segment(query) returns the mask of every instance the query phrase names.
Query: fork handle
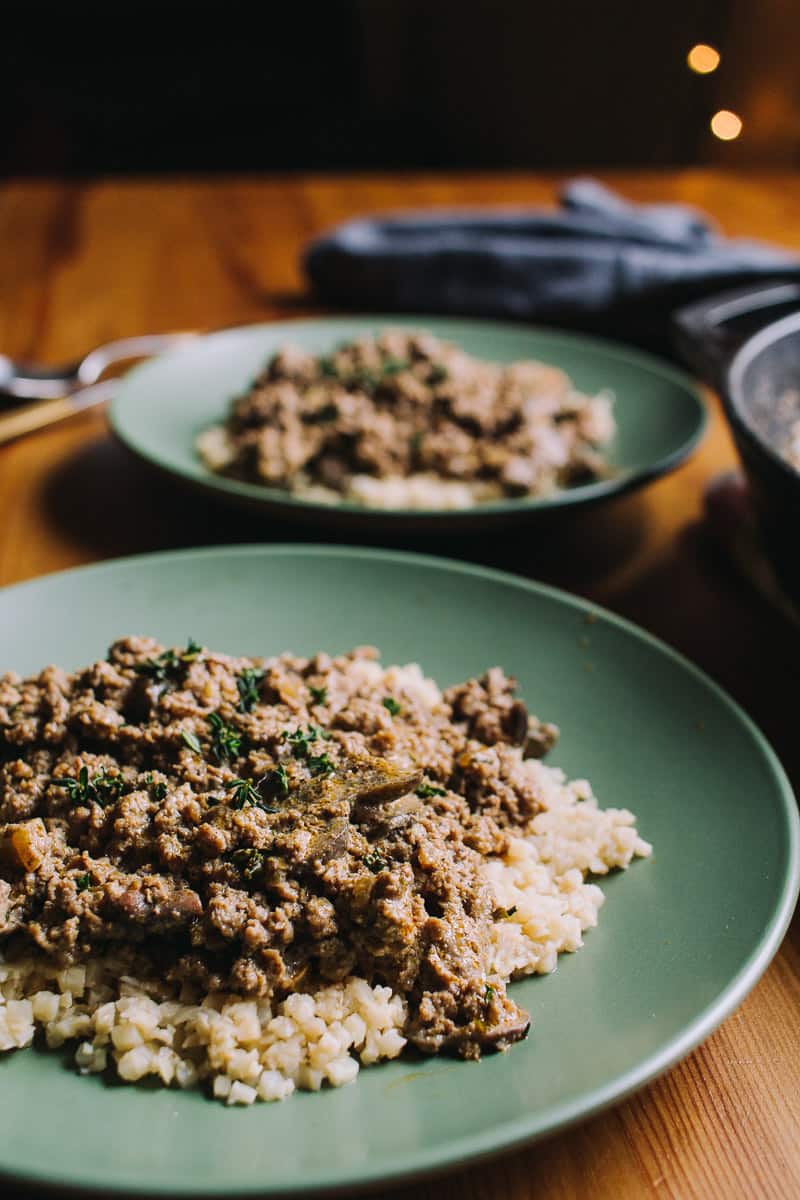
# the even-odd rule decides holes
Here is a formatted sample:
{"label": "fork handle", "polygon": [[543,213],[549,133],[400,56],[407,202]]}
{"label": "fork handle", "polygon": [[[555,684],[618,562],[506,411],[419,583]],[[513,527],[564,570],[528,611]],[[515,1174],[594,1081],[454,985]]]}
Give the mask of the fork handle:
{"label": "fork handle", "polygon": [[51,424],[62,420],[81,410],[69,398],[61,398],[26,405],[13,411],[9,414],[0,416],[0,445],[9,442]]}

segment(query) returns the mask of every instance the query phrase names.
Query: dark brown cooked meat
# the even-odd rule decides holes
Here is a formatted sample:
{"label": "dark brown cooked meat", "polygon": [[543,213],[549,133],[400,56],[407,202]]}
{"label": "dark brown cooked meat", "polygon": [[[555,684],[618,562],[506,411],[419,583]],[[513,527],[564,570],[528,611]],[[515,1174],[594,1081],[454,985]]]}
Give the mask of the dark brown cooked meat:
{"label": "dark brown cooked meat", "polygon": [[122,944],[132,945],[161,976],[249,995],[278,994],[356,973],[408,995],[408,1038],[426,1053],[448,1047],[468,1057],[523,1036],[529,1020],[486,973],[493,904],[482,874],[483,856],[502,853],[509,828],[524,828],[538,809],[536,793],[519,772],[519,746],[538,753],[557,733],[529,716],[499,668],[450,690],[432,706],[409,689],[385,696],[372,668],[375,652],[363,648],[347,656],[256,660],[218,655],[194,645],[167,651],[149,638],[127,638],[112,645],[108,658],[70,676],[51,666],[32,679],[0,676],[0,940],[11,954],[33,949],[68,965]]}
{"label": "dark brown cooked meat", "polygon": [[248,391],[233,402],[226,426],[225,450],[221,458],[218,434],[197,443],[212,469],[275,487],[301,491],[313,484],[347,496],[351,478],[400,479],[419,475],[470,484],[477,500],[541,493],[608,475],[610,469],[598,451],[613,437],[614,428],[607,397],[582,395],[563,371],[537,361],[503,365],[482,361],[428,334],[393,330],[345,344],[324,357],[290,346],[277,352]]}

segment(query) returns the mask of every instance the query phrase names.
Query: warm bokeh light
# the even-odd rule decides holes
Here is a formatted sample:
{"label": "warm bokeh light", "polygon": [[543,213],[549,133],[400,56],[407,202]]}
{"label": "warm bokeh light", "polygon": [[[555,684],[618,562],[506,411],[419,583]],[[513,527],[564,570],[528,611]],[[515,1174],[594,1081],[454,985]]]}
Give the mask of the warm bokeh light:
{"label": "warm bokeh light", "polygon": [[700,43],[692,47],[687,56],[687,63],[691,70],[700,74],[707,74],[713,72],[720,64],[720,54],[715,48],[707,44]]}
{"label": "warm bokeh light", "polygon": [[742,121],[737,114],[729,110],[718,110],[711,119],[710,125],[713,135],[722,140],[732,140],[738,137],[742,129]]}

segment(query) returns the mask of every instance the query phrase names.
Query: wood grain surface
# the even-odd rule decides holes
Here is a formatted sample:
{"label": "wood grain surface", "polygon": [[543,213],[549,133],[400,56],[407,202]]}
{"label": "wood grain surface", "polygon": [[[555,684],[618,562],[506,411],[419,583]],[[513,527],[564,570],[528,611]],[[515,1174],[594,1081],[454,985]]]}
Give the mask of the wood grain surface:
{"label": "wood grain surface", "polygon": [[[542,176],[496,175],[307,177],[109,182],[13,182],[0,188],[0,350],[10,356],[52,362],[71,359],[100,342],[127,335],[308,315],[318,311],[306,293],[298,253],[310,235],[349,215],[420,205],[551,202],[558,179]],[[708,1041],[666,1076],[607,1113],[521,1153],[395,1193],[405,1200],[633,1199],[638,1197],[785,1198],[800,1196],[800,934],[797,918],[778,956],[745,1004]],[[493,563],[570,588],[632,618],[685,653],[734,694],[770,737],[796,784],[800,783],[800,747],[796,733],[799,638],[736,573],[703,525],[703,489],[715,474],[735,466],[735,456],[715,399],[708,397],[713,420],[702,448],[686,466],[643,492],[561,523],[545,536],[518,534],[497,543],[428,543],[428,548]],[[0,448],[0,584],[10,583],[81,563],[165,547],[308,537],[189,497],[132,462],[110,438],[101,412],[95,410]],[[708,210],[728,233],[773,239],[800,250],[800,173],[687,171],[604,175],[634,200],[683,200]]]}

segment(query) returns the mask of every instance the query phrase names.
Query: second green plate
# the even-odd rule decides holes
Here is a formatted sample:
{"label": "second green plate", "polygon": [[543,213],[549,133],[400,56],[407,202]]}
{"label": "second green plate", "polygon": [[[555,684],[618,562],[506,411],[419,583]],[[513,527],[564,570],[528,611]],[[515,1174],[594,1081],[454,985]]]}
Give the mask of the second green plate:
{"label": "second green plate", "polygon": [[[679,465],[698,443],[705,425],[705,409],[690,378],[653,357],[621,345],[577,335],[487,321],[377,315],[363,318],[329,318],[237,328],[204,336],[131,371],[120,384],[110,409],[111,428],[128,448],[151,465],[224,501],[249,507],[268,515],[346,528],[455,532],[528,521],[546,512],[578,505],[594,504],[639,487]],[[481,358],[501,362],[535,358],[564,368],[581,390],[609,389],[614,395],[618,434],[607,455],[616,472],[610,479],[562,491],[543,498],[506,499],[463,510],[371,510],[347,501],[331,506],[252,483],[238,482],[212,473],[194,452],[198,432],[225,419],[230,399],[244,390],[279,346],[289,342],[327,353],[339,342],[392,327],[424,328]]]}

